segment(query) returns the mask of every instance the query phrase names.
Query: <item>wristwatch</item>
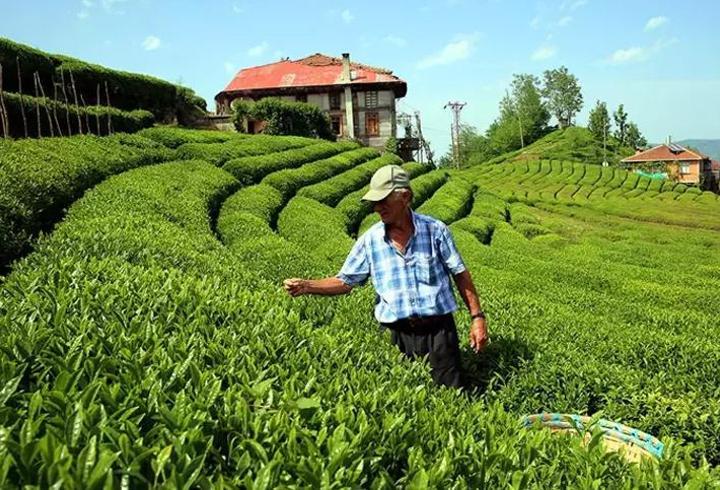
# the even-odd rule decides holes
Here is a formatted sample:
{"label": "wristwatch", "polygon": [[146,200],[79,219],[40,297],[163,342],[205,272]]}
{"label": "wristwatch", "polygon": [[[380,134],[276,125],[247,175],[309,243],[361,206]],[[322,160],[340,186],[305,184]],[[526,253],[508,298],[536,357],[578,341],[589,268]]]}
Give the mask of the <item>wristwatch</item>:
{"label": "wristwatch", "polygon": [[480,312],[473,315],[471,315],[471,319],[481,318],[484,319],[486,318],[484,313],[482,312]]}

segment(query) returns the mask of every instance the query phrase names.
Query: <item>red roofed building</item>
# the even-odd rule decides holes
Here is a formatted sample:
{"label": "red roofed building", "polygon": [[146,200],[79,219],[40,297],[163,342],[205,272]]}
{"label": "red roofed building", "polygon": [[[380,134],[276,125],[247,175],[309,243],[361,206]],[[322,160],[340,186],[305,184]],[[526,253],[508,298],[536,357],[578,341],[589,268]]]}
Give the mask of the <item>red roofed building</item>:
{"label": "red roofed building", "polygon": [[709,157],[695,150],[689,149],[677,144],[668,142],[667,144],[659,145],[621,160],[621,165],[640,171],[665,173],[668,178],[684,184],[695,185],[705,188],[710,188],[714,181],[711,170],[711,162]]}
{"label": "red roofed building", "polygon": [[[339,136],[359,139],[369,146],[382,147],[390,136],[396,137],[396,99],[406,96],[407,84],[388,70],[351,62],[346,52],[341,59],[318,53],[295,61],[285,59],[275,63],[240,70],[225,88],[215,96],[218,114],[228,114],[232,103],[235,99],[258,100],[265,97],[279,97],[286,100],[307,102],[316,105],[329,114],[334,132]],[[263,125],[253,125],[252,132],[260,132]]]}

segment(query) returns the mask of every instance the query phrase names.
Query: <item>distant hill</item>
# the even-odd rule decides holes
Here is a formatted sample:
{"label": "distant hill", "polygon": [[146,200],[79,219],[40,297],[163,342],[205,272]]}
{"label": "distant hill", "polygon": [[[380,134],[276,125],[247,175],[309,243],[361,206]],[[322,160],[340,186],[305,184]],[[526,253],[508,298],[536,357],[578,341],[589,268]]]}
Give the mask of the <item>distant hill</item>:
{"label": "distant hill", "polygon": [[678,144],[696,149],[709,156],[713,159],[720,160],[720,139],[685,139],[677,142]]}
{"label": "distant hill", "polygon": [[[603,142],[596,139],[588,129],[581,127],[571,127],[561,130],[556,130],[523,149],[508,153],[492,159],[491,163],[529,159],[535,160],[540,159],[573,161],[601,165],[604,159]],[[614,138],[609,138],[607,144],[606,159],[611,164],[616,164],[623,158],[634,153],[630,147],[621,147]]]}

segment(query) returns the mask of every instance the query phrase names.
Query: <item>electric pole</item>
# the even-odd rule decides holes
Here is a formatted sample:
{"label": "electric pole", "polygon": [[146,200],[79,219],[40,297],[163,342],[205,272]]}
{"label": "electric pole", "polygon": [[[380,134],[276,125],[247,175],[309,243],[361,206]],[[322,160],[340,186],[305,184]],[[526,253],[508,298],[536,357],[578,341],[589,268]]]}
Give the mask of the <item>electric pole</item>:
{"label": "electric pole", "polygon": [[460,166],[460,112],[467,103],[453,102],[449,102],[444,106],[444,110],[449,107],[453,112],[453,122],[451,128],[451,136],[453,152],[453,158],[454,158],[456,167],[459,168]]}

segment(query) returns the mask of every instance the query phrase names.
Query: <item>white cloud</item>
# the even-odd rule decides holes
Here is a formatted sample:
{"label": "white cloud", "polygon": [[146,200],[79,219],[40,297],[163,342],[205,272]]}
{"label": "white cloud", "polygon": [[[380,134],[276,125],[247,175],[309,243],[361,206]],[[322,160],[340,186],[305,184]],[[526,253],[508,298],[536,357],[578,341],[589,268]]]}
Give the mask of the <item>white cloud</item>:
{"label": "white cloud", "polygon": [[657,16],[649,19],[646,24],[644,30],[646,31],[650,31],[660,27],[668,22],[668,18],[664,16]]}
{"label": "white cloud", "polygon": [[81,11],[77,13],[78,20],[79,19],[83,20],[89,17],[89,11],[85,10],[81,10]]}
{"label": "white cloud", "polygon": [[479,35],[475,34],[470,36],[458,36],[455,41],[451,42],[446,45],[438,52],[421,59],[417,64],[417,68],[424,69],[440,65],[446,65],[468,58],[473,50]]}
{"label": "white cloud", "polygon": [[142,44],[143,48],[147,51],[155,50],[159,48],[161,44],[161,40],[155,36],[151,35],[146,37]]}
{"label": "white cloud", "polygon": [[264,41],[258,45],[252,47],[248,49],[247,54],[252,57],[258,57],[265,53],[269,47],[268,41]]}
{"label": "white cloud", "polygon": [[127,0],[101,0],[102,5],[105,10],[111,12],[121,14],[125,13],[122,11],[113,11],[114,7],[118,4],[124,3]]}
{"label": "white cloud", "polygon": [[529,25],[534,29],[537,29],[540,25],[541,20],[540,16],[535,16],[531,21]]}
{"label": "white cloud", "polygon": [[556,54],[557,50],[555,46],[544,45],[546,46],[541,46],[532,53],[531,59],[536,61],[545,60],[551,58]]}
{"label": "white cloud", "polygon": [[230,62],[226,61],[225,63],[224,61],[224,68],[226,73],[230,75],[237,73],[236,72],[236,68],[234,64]]}
{"label": "white cloud", "polygon": [[94,6],[94,2],[91,0],[82,0],[82,2],[83,6],[88,7],[88,8]]}
{"label": "white cloud", "polygon": [[238,3],[234,3],[232,6],[233,13],[240,14],[244,12],[244,8],[240,5]]}
{"label": "white cloud", "polygon": [[345,9],[340,13],[342,20],[346,23],[350,23],[354,20],[354,16],[352,14],[349,10],[350,9]]}
{"label": "white cloud", "polygon": [[660,39],[652,45],[648,47],[632,47],[623,49],[619,49],[612,53],[609,58],[605,60],[606,63],[618,65],[623,64],[644,61],[668,47],[678,43],[678,38],[671,38],[669,39]]}
{"label": "white cloud", "polygon": [[404,38],[392,35],[389,35],[384,38],[385,43],[386,42],[392,44],[398,47],[403,47],[407,45],[407,40]]}
{"label": "white cloud", "polygon": [[569,24],[572,20],[573,19],[572,16],[564,16],[557,22],[557,26],[562,27],[563,27]]}
{"label": "white cloud", "polygon": [[573,11],[587,4],[589,2],[586,0],[566,0],[561,3],[560,10],[563,11],[567,10],[569,11]]}

